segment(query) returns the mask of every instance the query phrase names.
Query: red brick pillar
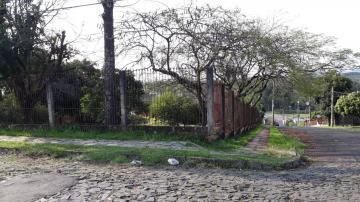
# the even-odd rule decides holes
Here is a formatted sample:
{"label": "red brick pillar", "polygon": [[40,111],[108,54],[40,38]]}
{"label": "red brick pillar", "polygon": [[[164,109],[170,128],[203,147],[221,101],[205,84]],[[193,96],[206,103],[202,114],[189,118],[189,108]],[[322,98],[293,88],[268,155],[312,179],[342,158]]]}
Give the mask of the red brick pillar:
{"label": "red brick pillar", "polygon": [[234,128],[234,95],[233,91],[229,90],[226,90],[225,95],[225,117],[225,136],[227,137],[233,134]]}
{"label": "red brick pillar", "polygon": [[219,135],[219,134],[223,134],[225,131],[225,106],[224,85],[220,84],[215,84],[214,87],[214,102],[213,117],[215,126],[214,129],[215,133]]}

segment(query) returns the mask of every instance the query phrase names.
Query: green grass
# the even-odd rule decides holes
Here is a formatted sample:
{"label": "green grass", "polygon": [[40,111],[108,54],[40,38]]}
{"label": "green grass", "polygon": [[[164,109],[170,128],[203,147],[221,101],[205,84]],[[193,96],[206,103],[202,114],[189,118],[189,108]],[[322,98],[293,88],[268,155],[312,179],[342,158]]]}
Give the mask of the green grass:
{"label": "green grass", "polygon": [[208,143],[205,145],[203,145],[209,149],[227,151],[232,151],[241,148],[245,146],[250,142],[261,132],[263,128],[262,126],[259,126],[249,131],[242,135],[227,139],[216,141],[210,144]]}
{"label": "green grass", "polygon": [[54,138],[77,139],[82,139],[86,140],[90,139],[101,140],[124,140],[122,141],[131,140],[159,141],[190,141],[195,143],[198,142],[204,142],[205,140],[202,136],[198,135],[190,134],[175,135],[177,134],[153,133],[147,133],[139,131],[138,132],[130,131],[129,132],[125,131],[117,132],[119,131],[84,131],[76,129],[55,129],[51,130],[45,129],[23,130],[4,129],[0,129],[0,135],[11,136],[39,137],[46,138]]}
{"label": "green grass", "polygon": [[228,160],[245,160],[261,162],[275,167],[290,159],[286,158],[281,158],[264,154],[242,156],[238,155],[213,154],[206,150],[196,151],[171,150],[167,149],[139,148],[103,147],[105,146],[82,146],[66,145],[44,144],[35,144],[12,142],[0,142],[0,150],[3,149],[16,150],[27,156],[36,157],[49,156],[55,158],[59,158],[70,157],[79,160],[91,163],[95,163],[106,164],[104,163],[117,164],[128,163],[134,160],[141,160],[144,165],[167,165],[167,159],[170,157],[191,157],[214,158],[218,158]]}
{"label": "green grass", "polygon": [[[55,158],[73,157],[79,160],[91,163],[101,163],[105,164],[112,163],[128,163],[134,160],[141,160],[144,165],[167,165],[167,159],[171,157],[188,157],[211,158],[230,160],[244,160],[260,162],[277,167],[285,161],[293,159],[286,156],[277,156],[270,154],[230,154],[226,152],[236,150],[245,146],[260,133],[264,127],[260,126],[240,136],[229,139],[216,141],[212,143],[208,143],[205,139],[199,136],[183,135],[149,134],[138,132],[105,132],[66,130],[41,130],[27,131],[5,130],[0,130],[0,135],[36,137],[68,138],[87,139],[136,140],[170,141],[177,140],[193,142],[205,148],[198,151],[175,150],[167,149],[143,148],[133,148],[94,146],[62,145],[50,144],[34,144],[19,142],[0,142],[0,149],[7,149],[20,151],[24,155],[33,157],[48,156]],[[226,151],[214,153],[213,150]]]}
{"label": "green grass", "polygon": [[244,134],[231,139],[221,140],[210,143],[202,136],[198,135],[190,134],[174,134],[156,133],[134,132],[119,132],[109,131],[105,132],[97,131],[84,131],[73,129],[64,129],[48,130],[44,129],[28,130],[20,130],[0,129],[0,135],[11,136],[39,137],[46,138],[54,138],[77,139],[82,139],[111,140],[134,140],[157,141],[185,141],[194,143],[204,147],[208,149],[216,150],[227,151],[235,150],[244,146],[248,144],[261,130],[263,126],[260,126],[252,130],[251,130]]}
{"label": "green grass", "polygon": [[280,132],[278,128],[274,127],[270,127],[270,132],[268,140],[268,147],[272,149],[279,150],[292,151],[296,153],[296,154],[300,154],[300,155],[304,153],[305,146],[306,145],[299,140],[299,139],[292,137],[287,136]]}
{"label": "green grass", "polygon": [[323,128],[342,129],[347,130],[353,132],[360,132],[360,126],[333,126],[335,127],[327,126],[320,126]]}

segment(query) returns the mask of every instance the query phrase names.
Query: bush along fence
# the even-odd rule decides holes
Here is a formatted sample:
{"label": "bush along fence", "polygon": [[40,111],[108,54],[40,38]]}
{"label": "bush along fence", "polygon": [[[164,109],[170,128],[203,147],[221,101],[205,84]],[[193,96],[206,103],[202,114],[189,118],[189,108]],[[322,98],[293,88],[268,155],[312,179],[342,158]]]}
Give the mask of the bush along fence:
{"label": "bush along fence", "polygon": [[[179,80],[168,74],[150,69],[143,69],[124,71],[115,71],[115,95],[116,125],[106,126],[104,120],[104,82],[99,69],[85,69],[69,71],[65,73],[52,75],[45,85],[28,92],[24,92],[25,96],[8,91],[3,91],[0,101],[0,124],[4,126],[38,126],[51,127],[74,126],[84,129],[119,129],[163,132],[168,133],[180,133],[203,134],[216,137],[228,137],[243,132],[261,122],[262,115],[254,108],[244,103],[231,91],[225,89],[223,85],[214,79],[212,67],[193,80],[190,69],[176,69],[172,73],[180,75],[189,81]],[[31,77],[38,78],[38,74]]]}

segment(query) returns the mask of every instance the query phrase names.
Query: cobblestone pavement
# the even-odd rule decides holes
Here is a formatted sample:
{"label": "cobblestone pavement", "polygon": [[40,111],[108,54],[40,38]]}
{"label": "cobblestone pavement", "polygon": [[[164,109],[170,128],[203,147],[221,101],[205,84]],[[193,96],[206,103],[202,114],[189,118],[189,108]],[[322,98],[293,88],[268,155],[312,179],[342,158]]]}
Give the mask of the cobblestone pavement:
{"label": "cobblestone pavement", "polygon": [[50,197],[39,199],[38,202],[43,201],[125,201],[129,200],[146,201],[235,201],[243,200],[245,201],[264,200],[280,201],[289,200],[319,201],[323,200],[358,201],[360,197],[359,193],[360,175],[360,163],[352,162],[345,164],[339,163],[317,164],[305,169],[290,171],[281,171],[265,172],[236,170],[202,169],[156,168],[121,166],[104,166],[88,165],[77,162],[70,162],[63,160],[37,159],[30,159],[11,156],[1,156],[0,165],[0,179],[10,178],[14,176],[42,173],[59,173],[70,176],[78,177],[78,183],[74,186],[64,190]]}
{"label": "cobblestone pavement", "polygon": [[0,141],[18,142],[39,143],[62,144],[80,145],[89,146],[112,146],[125,147],[129,147],[146,148],[144,147],[153,148],[169,149],[184,150],[198,150],[203,148],[198,145],[189,142],[175,141],[177,142],[171,141],[166,142],[164,141],[147,141],[133,140],[129,141],[111,140],[91,140],[71,139],[49,138],[24,137],[23,137],[0,136]]}
{"label": "cobblestone pavement", "polygon": [[[351,157],[351,152],[347,152],[347,158],[335,157],[325,161],[317,162],[306,168],[287,171],[276,171],[266,172],[242,170],[200,169],[189,169],[166,167],[134,167],[126,165],[111,165],[106,166],[90,165],[70,160],[32,159],[5,154],[0,156],[0,181],[15,176],[39,173],[58,173],[78,178],[78,183],[54,195],[37,201],[146,201],[276,201],[360,201],[360,163],[357,157]],[[353,142],[351,146],[356,146],[358,151],[360,147]],[[321,138],[313,138],[321,144]]]}

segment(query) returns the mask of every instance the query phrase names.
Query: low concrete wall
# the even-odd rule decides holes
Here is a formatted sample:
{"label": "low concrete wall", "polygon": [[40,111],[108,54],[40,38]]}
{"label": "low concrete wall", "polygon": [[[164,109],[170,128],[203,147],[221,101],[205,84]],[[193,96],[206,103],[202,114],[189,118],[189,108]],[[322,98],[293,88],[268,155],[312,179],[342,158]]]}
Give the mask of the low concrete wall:
{"label": "low concrete wall", "polygon": [[[125,128],[120,125],[115,125],[109,128],[104,125],[96,125],[91,124],[87,125],[69,125],[59,126],[58,129],[69,128],[74,128],[85,131],[97,130],[104,131],[130,131],[150,133],[154,133],[177,134],[186,134],[201,135],[205,135],[207,131],[206,127],[198,126],[157,126],[135,125],[130,125]],[[23,130],[44,129],[50,129],[49,124],[14,124],[12,125],[5,125],[1,126],[2,128],[15,129]]]}

